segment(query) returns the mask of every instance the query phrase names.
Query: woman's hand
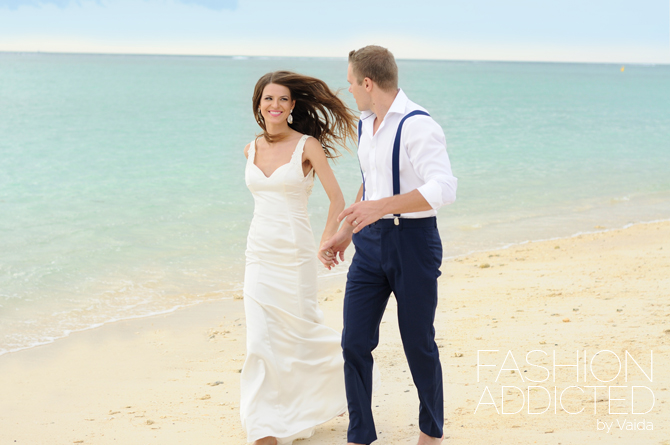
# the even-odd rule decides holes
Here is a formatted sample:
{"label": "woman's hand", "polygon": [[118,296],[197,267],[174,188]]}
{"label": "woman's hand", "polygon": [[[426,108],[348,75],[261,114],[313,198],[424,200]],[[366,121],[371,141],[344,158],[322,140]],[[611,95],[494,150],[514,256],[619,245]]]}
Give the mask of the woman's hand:
{"label": "woman's hand", "polygon": [[344,252],[351,242],[351,235],[352,233],[351,226],[345,224],[342,229],[337,232],[334,236],[324,242],[319,249],[318,256],[321,261],[328,270],[339,264],[340,261],[344,261]]}

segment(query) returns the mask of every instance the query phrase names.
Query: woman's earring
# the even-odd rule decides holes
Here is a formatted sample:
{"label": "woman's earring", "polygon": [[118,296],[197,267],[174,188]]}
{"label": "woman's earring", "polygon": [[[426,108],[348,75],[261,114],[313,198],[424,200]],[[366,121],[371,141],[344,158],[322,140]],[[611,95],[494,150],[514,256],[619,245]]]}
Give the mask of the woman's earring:
{"label": "woman's earring", "polygon": [[260,119],[262,119],[261,108],[259,107],[257,111],[258,117]]}
{"label": "woman's earring", "polygon": [[288,124],[292,124],[293,123],[292,110],[291,111],[287,119]]}

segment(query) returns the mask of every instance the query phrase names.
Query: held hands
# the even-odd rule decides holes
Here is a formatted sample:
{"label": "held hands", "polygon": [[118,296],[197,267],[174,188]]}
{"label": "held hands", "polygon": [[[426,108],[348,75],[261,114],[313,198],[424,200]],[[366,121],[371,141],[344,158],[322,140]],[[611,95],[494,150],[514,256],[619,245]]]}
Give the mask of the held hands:
{"label": "held hands", "polygon": [[384,209],[383,201],[362,201],[352,205],[341,213],[338,217],[338,222],[345,221],[340,230],[334,235],[320,246],[318,254],[318,258],[328,270],[339,264],[340,261],[344,261],[344,252],[351,242],[352,233],[357,233],[364,227],[378,220],[387,213]]}
{"label": "held hands", "polygon": [[344,261],[344,252],[350,243],[351,241],[351,231],[344,227],[321,245],[318,254],[318,258],[328,270],[339,264],[339,261]]}

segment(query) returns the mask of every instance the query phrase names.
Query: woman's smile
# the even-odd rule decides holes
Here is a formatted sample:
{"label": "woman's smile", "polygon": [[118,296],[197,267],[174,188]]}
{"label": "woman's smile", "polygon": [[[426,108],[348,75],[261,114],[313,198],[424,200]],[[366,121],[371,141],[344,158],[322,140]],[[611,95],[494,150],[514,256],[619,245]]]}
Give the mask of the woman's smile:
{"label": "woman's smile", "polygon": [[288,116],[296,102],[291,100],[291,94],[289,89],[285,86],[271,83],[266,86],[263,91],[262,99],[260,104],[261,112],[266,120],[276,124],[286,121],[287,117],[282,116],[285,114]]}

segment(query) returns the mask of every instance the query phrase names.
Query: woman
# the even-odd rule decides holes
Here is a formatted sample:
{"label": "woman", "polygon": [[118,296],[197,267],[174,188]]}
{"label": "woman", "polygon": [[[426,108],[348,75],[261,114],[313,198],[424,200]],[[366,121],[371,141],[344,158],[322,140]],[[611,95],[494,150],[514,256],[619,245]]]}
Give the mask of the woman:
{"label": "woman", "polygon": [[[255,207],[247,242],[244,297],[247,326],[247,355],[241,377],[241,419],[250,441],[257,445],[290,444],[293,440],[312,436],[315,426],[345,412],[346,408],[340,334],[322,324],[323,315],[317,304],[317,252],[307,212],[307,201],[313,185],[314,175],[318,175],[330,201],[328,216],[321,243],[330,238],[338,229],[337,217],[344,208],[344,198],[327,159],[339,156],[334,144],[345,146],[346,138],[355,139],[355,116],[322,80],[284,71],[265,74],[257,83],[253,97],[253,108],[257,122],[263,130],[262,135],[245,147],[246,164],[245,180],[254,197]],[[327,263],[333,253],[319,252]]]}

